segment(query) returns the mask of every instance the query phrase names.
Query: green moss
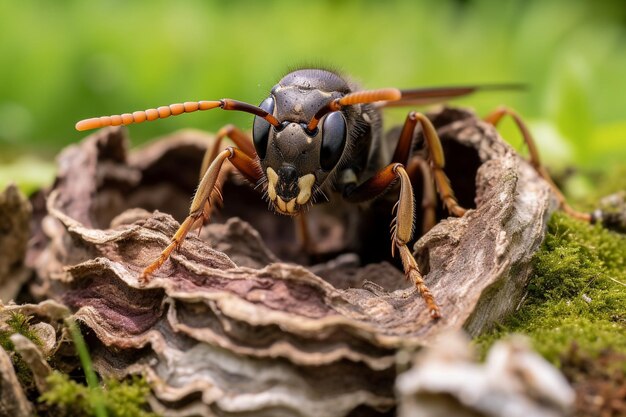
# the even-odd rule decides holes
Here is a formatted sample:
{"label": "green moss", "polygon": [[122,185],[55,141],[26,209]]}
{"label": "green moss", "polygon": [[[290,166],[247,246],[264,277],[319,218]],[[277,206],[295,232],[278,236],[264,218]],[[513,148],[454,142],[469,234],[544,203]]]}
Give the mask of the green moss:
{"label": "green moss", "polygon": [[[101,415],[113,417],[153,417],[157,415],[148,411],[147,400],[150,390],[148,383],[142,377],[134,377],[121,382],[113,379],[107,379],[99,386],[97,377],[93,371],[91,360],[78,326],[72,321],[67,321],[68,325],[81,360],[81,364],[90,371],[85,373],[87,378],[92,380],[91,386],[86,386],[73,380],[67,375],[54,370],[47,379],[50,389],[39,397],[40,409],[44,409],[46,415],[59,416],[96,416]],[[26,337],[39,346],[43,343],[31,325],[31,317],[18,312],[11,312],[3,322],[0,331],[0,345],[10,354],[18,376],[22,385],[28,389],[34,389],[31,371],[28,366],[14,351],[14,346],[10,339],[11,335],[18,333]]]}
{"label": "green moss", "polygon": [[156,416],[156,414],[145,411],[147,401],[146,399],[150,392],[150,388],[146,380],[136,376],[129,380],[120,382],[115,380],[110,380],[106,383],[105,398],[106,405],[112,416],[119,417],[147,417]]}
{"label": "green moss", "polygon": [[78,325],[73,319],[68,318],[65,322],[71,334],[85,374],[87,386],[70,379],[68,375],[55,371],[48,377],[50,389],[39,397],[39,402],[43,405],[50,408],[49,414],[57,416],[72,416],[76,415],[102,417],[152,417],[157,415],[148,411],[147,398],[151,390],[145,379],[136,376],[122,381],[107,378],[101,384],[93,368],[93,364],[86,344]]}
{"label": "green moss", "polygon": [[39,401],[52,407],[57,410],[59,415],[69,415],[73,412],[82,415],[92,415],[90,401],[90,393],[89,388],[70,379],[69,376],[58,371],[53,371],[47,378],[50,389],[39,397]]}
{"label": "green moss", "polygon": [[484,352],[496,340],[510,333],[523,333],[530,337],[535,348],[550,361],[558,365],[562,354],[568,350],[572,342],[576,342],[582,351],[595,356],[607,347],[626,354],[626,236],[609,231],[599,226],[592,226],[556,212],[549,223],[547,233],[542,248],[534,257],[534,273],[529,283],[527,295],[523,306],[496,329],[478,338],[476,342]]}
{"label": "green moss", "polygon": [[16,374],[21,384],[28,389],[34,386],[32,374],[28,366],[19,355],[14,352],[14,343],[10,340],[10,336],[14,334],[20,334],[26,337],[39,346],[43,345],[41,339],[33,329],[30,322],[32,318],[19,312],[11,312],[6,320],[2,324],[0,331],[0,345],[10,356],[16,371]]}
{"label": "green moss", "polygon": [[55,371],[47,378],[51,388],[45,393],[40,396],[39,401],[49,406],[53,415],[64,416],[72,416],[76,415],[87,416],[95,416],[95,403],[101,399],[96,396],[102,396],[108,415],[112,417],[156,417],[154,413],[147,411],[147,397],[150,391],[148,383],[142,377],[134,377],[121,382],[112,379],[106,380],[101,390],[97,391],[70,379],[68,375]]}
{"label": "green moss", "polygon": [[4,329],[0,329],[0,344],[6,351],[13,351],[13,344],[10,339],[10,336],[17,333],[21,334],[26,337],[39,346],[42,346],[42,341],[35,331],[32,329],[31,324],[32,317],[23,314],[19,312],[11,312],[4,323],[5,324]]}

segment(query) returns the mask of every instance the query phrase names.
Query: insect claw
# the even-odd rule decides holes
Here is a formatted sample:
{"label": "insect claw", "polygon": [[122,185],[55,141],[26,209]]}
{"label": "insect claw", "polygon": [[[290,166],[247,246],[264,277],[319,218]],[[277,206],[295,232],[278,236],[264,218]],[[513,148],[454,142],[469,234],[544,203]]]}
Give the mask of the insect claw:
{"label": "insect claw", "polygon": [[440,311],[439,307],[435,306],[434,309],[432,306],[429,310],[430,315],[432,319],[437,320],[443,317]]}

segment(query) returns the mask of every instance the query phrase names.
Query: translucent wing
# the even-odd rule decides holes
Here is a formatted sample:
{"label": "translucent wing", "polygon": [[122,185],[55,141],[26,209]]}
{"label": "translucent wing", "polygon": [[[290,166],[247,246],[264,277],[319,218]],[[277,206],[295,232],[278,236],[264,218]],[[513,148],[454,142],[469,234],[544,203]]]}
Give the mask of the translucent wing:
{"label": "translucent wing", "polygon": [[491,85],[464,86],[442,87],[432,87],[400,90],[402,97],[398,100],[381,103],[381,107],[389,107],[416,106],[442,102],[452,99],[468,95],[479,91],[522,90],[527,87],[522,84],[495,84]]}

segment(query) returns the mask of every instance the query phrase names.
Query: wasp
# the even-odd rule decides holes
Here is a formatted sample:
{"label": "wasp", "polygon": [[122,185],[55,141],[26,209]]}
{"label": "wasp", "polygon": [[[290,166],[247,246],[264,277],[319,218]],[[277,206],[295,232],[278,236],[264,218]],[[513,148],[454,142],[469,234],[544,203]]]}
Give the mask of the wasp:
{"label": "wasp", "polygon": [[[381,196],[399,181],[399,192],[390,231],[392,257],[397,251],[405,274],[423,298],[433,319],[441,317],[441,310],[425,282],[408,245],[413,236],[415,206],[413,184],[418,177],[423,178],[424,195],[434,196],[436,191],[450,214],[462,217],[467,210],[458,204],[445,172],[445,157],[439,137],[433,125],[423,113],[409,111],[402,128],[393,155],[386,161],[380,151],[383,138],[382,108],[386,106],[415,106],[463,96],[481,89],[516,88],[510,85],[423,88],[402,90],[395,88],[362,90],[354,82],[335,72],[323,69],[299,69],[285,75],[258,106],[231,99],[179,103],[131,113],[87,119],[77,123],[76,129],[81,130],[139,123],[202,110],[219,109],[245,112],[254,115],[252,138],[239,128],[229,125],[219,130],[215,141],[206,151],[201,170],[201,179],[186,218],[158,258],[144,269],[139,278],[144,285],[182,243],[188,233],[208,220],[215,201],[221,197],[218,179],[227,161],[251,183],[261,189],[276,213],[289,216],[302,215],[316,200],[315,196],[331,194],[350,203],[363,203]],[[503,117],[509,114],[517,124],[530,151],[531,161],[539,173],[552,183],[540,162],[532,137],[519,116],[509,108],[499,108],[485,119],[495,125]],[[427,157],[423,158],[412,152],[412,143],[419,124],[423,133]],[[425,204],[424,229],[434,226],[434,203]],[[553,186],[564,209],[573,215],[589,220],[588,215],[576,212],[568,206],[559,190]],[[223,148],[221,141],[227,136],[235,145]],[[419,170],[423,175],[414,175]]]}

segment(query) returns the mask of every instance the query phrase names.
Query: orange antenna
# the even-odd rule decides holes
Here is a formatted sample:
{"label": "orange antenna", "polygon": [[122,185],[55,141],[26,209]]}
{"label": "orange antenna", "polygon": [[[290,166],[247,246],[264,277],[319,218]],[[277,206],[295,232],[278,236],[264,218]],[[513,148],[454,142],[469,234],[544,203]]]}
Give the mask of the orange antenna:
{"label": "orange antenna", "polygon": [[77,130],[81,131],[111,126],[117,126],[156,120],[191,112],[214,109],[219,107],[225,110],[230,110],[241,111],[253,114],[262,118],[277,128],[280,124],[276,118],[259,107],[244,102],[228,99],[213,101],[204,101],[179,103],[146,110],[129,113],[85,119],[78,122],[75,127]]}
{"label": "orange antenna", "polygon": [[328,113],[340,110],[344,106],[359,104],[372,103],[382,101],[394,101],[399,100],[402,96],[401,90],[394,88],[386,88],[384,89],[360,91],[348,94],[332,101],[318,111],[308,124],[307,129],[310,131],[314,131],[317,127],[321,118]]}

